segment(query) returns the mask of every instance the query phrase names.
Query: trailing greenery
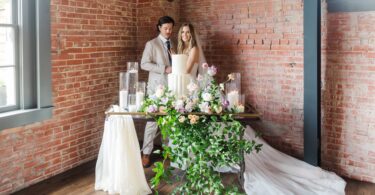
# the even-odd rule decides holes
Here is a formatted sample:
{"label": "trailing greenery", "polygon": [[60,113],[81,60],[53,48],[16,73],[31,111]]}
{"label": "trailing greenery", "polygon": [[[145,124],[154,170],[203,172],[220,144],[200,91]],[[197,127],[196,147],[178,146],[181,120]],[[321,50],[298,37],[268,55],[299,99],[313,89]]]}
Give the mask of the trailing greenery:
{"label": "trailing greenery", "polygon": [[[239,190],[233,186],[224,186],[222,182],[220,173],[216,171],[217,168],[238,165],[244,161],[244,153],[249,153],[254,150],[258,152],[261,148],[261,144],[257,144],[256,142],[242,139],[245,128],[240,122],[234,119],[231,113],[236,110],[228,110],[227,106],[227,102],[223,101],[222,94],[222,89],[212,78],[213,74],[209,74],[201,78],[199,85],[193,83],[188,85],[189,91],[189,97],[184,97],[177,100],[170,91],[162,86],[158,87],[154,95],[146,99],[143,106],[143,111],[147,112],[156,119],[164,140],[170,140],[168,145],[163,144],[163,152],[162,150],[163,162],[155,162],[155,168],[153,168],[155,175],[151,180],[152,187],[156,190],[161,181],[171,182],[172,180],[180,179],[183,183],[175,189],[173,194],[240,194]],[[183,170],[184,174],[180,178],[172,174],[173,167],[167,166],[167,162],[173,163]],[[205,115],[191,114],[196,112],[206,113]],[[163,113],[166,115],[153,115],[153,113]]]}

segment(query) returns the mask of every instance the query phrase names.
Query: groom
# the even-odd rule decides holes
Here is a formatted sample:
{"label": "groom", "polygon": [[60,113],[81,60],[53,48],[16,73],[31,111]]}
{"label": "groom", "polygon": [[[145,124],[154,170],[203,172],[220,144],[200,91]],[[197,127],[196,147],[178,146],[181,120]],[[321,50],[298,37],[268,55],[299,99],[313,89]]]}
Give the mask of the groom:
{"label": "groom", "polygon": [[[148,84],[147,92],[149,96],[150,95],[154,94],[157,86],[161,84],[163,85],[167,85],[167,74],[171,73],[171,62],[170,49],[172,48],[171,39],[172,31],[174,24],[174,19],[168,16],[162,16],[158,21],[157,28],[159,35],[155,38],[147,42],[145,48],[143,52],[141,63],[141,69],[149,71]],[[153,140],[157,131],[157,122],[147,122],[146,124],[143,143],[143,150],[142,163],[145,168],[151,166],[150,159],[150,155],[152,151],[153,147]]]}

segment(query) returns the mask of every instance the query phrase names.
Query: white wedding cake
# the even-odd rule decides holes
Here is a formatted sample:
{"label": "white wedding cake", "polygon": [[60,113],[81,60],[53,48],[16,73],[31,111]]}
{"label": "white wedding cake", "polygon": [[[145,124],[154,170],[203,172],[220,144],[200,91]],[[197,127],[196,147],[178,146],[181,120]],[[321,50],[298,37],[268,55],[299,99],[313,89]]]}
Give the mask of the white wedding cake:
{"label": "white wedding cake", "polygon": [[190,82],[190,78],[191,78],[190,74],[187,74],[187,67],[186,67],[188,56],[184,54],[174,54],[170,57],[172,57],[172,73],[168,75],[168,86],[171,91],[179,98],[180,97],[188,94],[187,86]]}

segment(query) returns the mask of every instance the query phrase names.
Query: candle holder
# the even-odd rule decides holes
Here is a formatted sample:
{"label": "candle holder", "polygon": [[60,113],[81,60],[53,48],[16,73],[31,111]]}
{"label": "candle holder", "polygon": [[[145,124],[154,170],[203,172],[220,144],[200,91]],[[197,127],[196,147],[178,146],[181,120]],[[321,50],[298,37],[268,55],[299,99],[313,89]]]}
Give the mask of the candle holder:
{"label": "candle holder", "polygon": [[141,110],[140,109],[143,103],[146,91],[146,82],[142,81],[141,81],[137,83],[136,100],[136,104],[137,110]]}
{"label": "candle holder", "polygon": [[129,72],[134,71],[138,72],[139,69],[138,62],[127,62],[127,71]]}
{"label": "candle holder", "polygon": [[242,113],[245,112],[245,94],[241,94],[240,96],[239,103],[236,107],[236,109],[238,113]]}
{"label": "candle holder", "polygon": [[137,111],[136,100],[136,94],[129,94],[128,97],[128,111],[131,112],[135,112]]}
{"label": "candle holder", "polygon": [[239,93],[240,95],[241,93],[241,73],[235,72],[236,73],[231,73],[233,77],[233,81],[232,79],[231,83],[234,83],[234,88],[236,88],[236,89]]}
{"label": "candle holder", "polygon": [[239,90],[238,89],[236,85],[237,84],[233,82],[229,82],[225,84],[225,87],[226,97],[229,103],[228,107],[229,109],[233,109],[235,106],[239,104],[240,96]]}
{"label": "candle holder", "polygon": [[125,72],[120,72],[119,75],[119,106],[124,109],[126,109],[128,105],[128,86],[127,73]]}
{"label": "candle holder", "polygon": [[127,80],[129,88],[128,89],[129,94],[135,94],[137,89],[138,75],[138,62],[128,62],[127,65],[127,71],[128,73]]}

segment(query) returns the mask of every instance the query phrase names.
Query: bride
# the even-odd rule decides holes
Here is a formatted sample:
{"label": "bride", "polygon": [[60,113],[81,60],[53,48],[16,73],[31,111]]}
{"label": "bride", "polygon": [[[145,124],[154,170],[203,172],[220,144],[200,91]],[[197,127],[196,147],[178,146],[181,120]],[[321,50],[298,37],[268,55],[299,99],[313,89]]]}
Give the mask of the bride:
{"label": "bride", "polygon": [[181,26],[178,33],[178,39],[177,54],[184,54],[188,55],[188,58],[186,66],[187,68],[187,73],[191,75],[193,77],[191,78],[196,78],[198,70],[199,64],[206,62],[205,59],[199,39],[193,25],[189,23],[185,23],[181,25]]}

